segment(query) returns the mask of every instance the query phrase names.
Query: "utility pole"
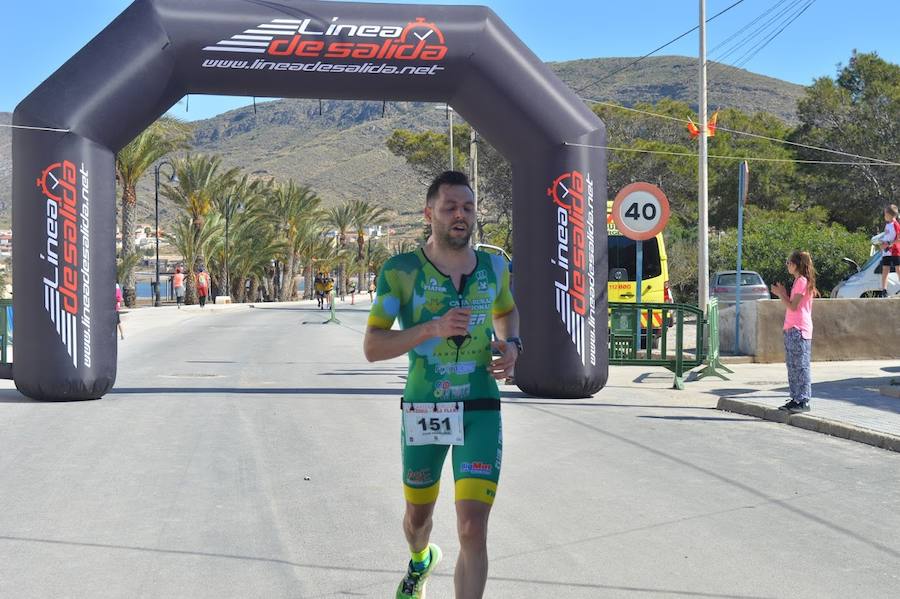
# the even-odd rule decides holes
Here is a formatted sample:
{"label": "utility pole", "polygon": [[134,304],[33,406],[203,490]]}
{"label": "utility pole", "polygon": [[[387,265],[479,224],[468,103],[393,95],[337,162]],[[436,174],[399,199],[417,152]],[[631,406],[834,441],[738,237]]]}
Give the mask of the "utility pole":
{"label": "utility pole", "polygon": [[708,182],[707,159],[708,148],[707,109],[706,33],[706,0],[700,0],[699,45],[699,120],[700,124],[699,147],[699,174],[698,193],[699,225],[698,296],[698,306],[705,314],[709,293],[709,254],[708,201]]}
{"label": "utility pole", "polygon": [[[478,187],[478,163],[477,134],[474,126],[470,126],[469,153],[469,177],[473,192],[477,216],[478,210],[478,198],[479,194]],[[484,231],[480,224],[476,224],[477,230],[477,238],[480,242],[484,240]]]}
{"label": "utility pole", "polygon": [[453,127],[453,110],[448,104],[449,126],[449,133],[450,155],[450,171],[455,170],[454,159],[454,150]]}
{"label": "utility pole", "polygon": [[472,184],[475,202],[477,207],[478,201],[478,160],[477,133],[473,126],[471,127],[470,134],[469,153],[470,151],[470,177]]}

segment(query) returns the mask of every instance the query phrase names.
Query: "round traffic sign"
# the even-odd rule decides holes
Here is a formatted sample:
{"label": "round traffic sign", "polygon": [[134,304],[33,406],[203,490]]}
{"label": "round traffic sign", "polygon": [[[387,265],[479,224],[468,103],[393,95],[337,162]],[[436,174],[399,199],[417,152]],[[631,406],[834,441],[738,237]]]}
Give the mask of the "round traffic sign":
{"label": "round traffic sign", "polygon": [[617,194],[612,207],[612,217],[620,232],[625,236],[634,240],[645,240],[653,238],[665,228],[670,215],[670,208],[668,200],[663,192],[657,187],[651,184],[643,182],[638,182],[627,185]]}

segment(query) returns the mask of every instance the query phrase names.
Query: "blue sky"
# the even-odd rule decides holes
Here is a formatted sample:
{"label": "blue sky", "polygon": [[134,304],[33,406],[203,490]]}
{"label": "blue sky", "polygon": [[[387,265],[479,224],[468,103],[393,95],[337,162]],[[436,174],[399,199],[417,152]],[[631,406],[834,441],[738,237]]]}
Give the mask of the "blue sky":
{"label": "blue sky", "polygon": [[[602,57],[642,55],[698,24],[698,0],[489,0],[483,3],[494,9],[540,58],[549,61]],[[900,3],[893,0],[818,0],[744,67],[751,71],[801,84],[808,84],[817,76],[834,75],[837,63],[847,63],[853,49],[878,52],[883,58],[900,64]],[[0,111],[10,112],[29,92],[83,46],[129,4],[127,0],[0,0],[5,33],[0,39]],[[780,1],[771,16],[797,0],[746,0],[708,25],[708,45],[710,49]],[[173,113],[188,120],[205,118],[247,103],[246,99],[191,96],[189,113],[182,104],[173,108]],[[696,32],[659,53],[697,56],[698,42]],[[707,0],[708,17],[732,4],[736,0]],[[419,0],[419,4],[471,4],[475,2],[454,0]],[[50,29],[39,31],[22,24],[53,23]],[[601,87],[590,92],[592,98],[603,99]],[[733,62],[741,55],[741,50],[725,61]]]}

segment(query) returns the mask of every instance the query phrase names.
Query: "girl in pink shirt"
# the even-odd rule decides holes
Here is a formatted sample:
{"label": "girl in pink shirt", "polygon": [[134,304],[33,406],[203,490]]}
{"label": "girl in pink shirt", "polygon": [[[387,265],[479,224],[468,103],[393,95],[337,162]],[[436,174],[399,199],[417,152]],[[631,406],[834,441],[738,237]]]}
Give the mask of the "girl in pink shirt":
{"label": "girl in pink shirt", "polygon": [[116,306],[116,318],[117,328],[120,335],[121,339],[124,339],[124,334],[122,325],[121,320],[120,312],[123,301],[123,292],[121,287],[117,281],[115,288]]}
{"label": "girl in pink shirt", "polygon": [[789,294],[783,284],[777,283],[770,289],[786,306],[786,310],[783,328],[786,360],[791,400],[779,409],[791,412],[808,412],[811,395],[811,348],[813,328],[812,317],[812,301],[817,292],[815,284],[816,280],[816,272],[809,252],[794,251],[786,262],[788,272],[795,278]]}

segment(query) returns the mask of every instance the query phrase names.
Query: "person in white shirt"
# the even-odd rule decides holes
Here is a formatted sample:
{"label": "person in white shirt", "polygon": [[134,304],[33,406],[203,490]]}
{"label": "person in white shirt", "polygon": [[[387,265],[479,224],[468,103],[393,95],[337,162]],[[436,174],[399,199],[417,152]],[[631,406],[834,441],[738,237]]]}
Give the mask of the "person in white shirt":
{"label": "person in white shirt", "polygon": [[887,205],[884,210],[885,227],[884,232],[871,238],[873,245],[880,245],[882,252],[881,268],[882,286],[879,297],[887,297],[887,280],[892,267],[900,280],[900,222],[898,222],[898,205]]}

